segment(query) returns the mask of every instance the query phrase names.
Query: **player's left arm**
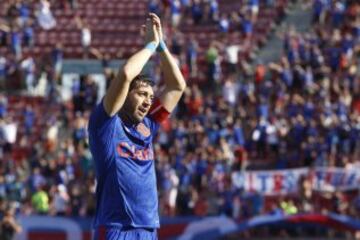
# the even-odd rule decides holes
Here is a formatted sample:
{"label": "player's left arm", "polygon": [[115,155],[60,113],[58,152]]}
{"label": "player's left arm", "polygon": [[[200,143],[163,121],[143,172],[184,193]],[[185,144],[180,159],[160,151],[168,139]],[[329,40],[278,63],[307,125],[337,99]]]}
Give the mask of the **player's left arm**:
{"label": "player's left arm", "polygon": [[[164,44],[160,50],[161,62],[161,69],[164,75],[165,86],[159,98],[162,105],[169,113],[173,111],[180,99],[186,87],[186,83],[180,70],[175,60]],[[154,14],[150,14],[152,19],[156,25],[157,30],[159,35],[160,41],[163,41],[163,37],[160,20],[158,16]]]}

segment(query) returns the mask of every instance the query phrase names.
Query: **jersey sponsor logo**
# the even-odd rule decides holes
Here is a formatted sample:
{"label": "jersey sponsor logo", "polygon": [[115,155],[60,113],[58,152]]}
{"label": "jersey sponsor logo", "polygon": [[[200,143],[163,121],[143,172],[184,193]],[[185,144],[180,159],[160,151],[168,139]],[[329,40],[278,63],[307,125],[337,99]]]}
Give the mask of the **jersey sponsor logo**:
{"label": "jersey sponsor logo", "polygon": [[117,147],[117,151],[120,156],[126,158],[133,158],[139,160],[152,160],[154,159],[154,155],[153,150],[150,146],[149,148],[138,149],[133,145],[128,144],[130,143],[124,142],[120,142]]}
{"label": "jersey sponsor logo", "polygon": [[151,133],[149,129],[149,128],[146,127],[143,123],[139,123],[137,126],[137,131],[145,137],[149,137]]}

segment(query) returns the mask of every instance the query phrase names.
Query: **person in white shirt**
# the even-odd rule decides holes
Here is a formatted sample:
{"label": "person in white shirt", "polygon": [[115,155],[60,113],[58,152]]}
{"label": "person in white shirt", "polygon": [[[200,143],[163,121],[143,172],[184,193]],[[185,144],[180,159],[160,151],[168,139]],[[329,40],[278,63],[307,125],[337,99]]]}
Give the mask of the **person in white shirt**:
{"label": "person in white shirt", "polygon": [[38,9],[36,14],[38,22],[41,27],[46,30],[49,30],[55,27],[56,25],[56,21],[50,9],[51,6],[49,1],[45,0],[41,0],[39,4]]}
{"label": "person in white shirt", "polygon": [[92,36],[90,27],[85,21],[80,18],[76,18],[75,20],[78,28],[81,30],[81,42],[83,49],[84,58],[87,58],[90,48],[92,39]]}
{"label": "person in white shirt", "polygon": [[54,195],[53,201],[53,205],[55,212],[57,216],[64,216],[68,207],[68,202],[69,204],[70,199],[69,195],[68,195],[66,187],[62,184],[60,184],[56,187],[56,191]]}

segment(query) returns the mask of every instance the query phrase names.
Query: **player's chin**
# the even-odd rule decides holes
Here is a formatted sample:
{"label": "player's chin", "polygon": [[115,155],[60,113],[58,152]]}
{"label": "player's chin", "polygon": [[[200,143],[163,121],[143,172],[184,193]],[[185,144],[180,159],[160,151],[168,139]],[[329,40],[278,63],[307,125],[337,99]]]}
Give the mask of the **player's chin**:
{"label": "player's chin", "polygon": [[141,112],[139,113],[135,113],[134,115],[134,119],[138,122],[144,121],[142,120],[145,118],[146,114]]}

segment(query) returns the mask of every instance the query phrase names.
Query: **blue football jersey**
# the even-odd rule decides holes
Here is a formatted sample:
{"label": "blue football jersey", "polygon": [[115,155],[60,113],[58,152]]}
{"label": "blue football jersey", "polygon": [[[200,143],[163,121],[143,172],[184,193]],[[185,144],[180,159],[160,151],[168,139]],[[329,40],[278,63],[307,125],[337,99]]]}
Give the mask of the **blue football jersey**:
{"label": "blue football jersey", "polygon": [[[156,185],[156,180],[154,156],[152,143],[153,137],[158,129],[160,116],[165,116],[164,111],[160,114],[149,114],[141,123],[135,124],[127,124],[117,115],[111,117],[106,113],[102,102],[94,108],[90,117],[88,129],[90,149],[95,163],[97,186],[96,194],[97,198],[97,208],[94,223],[95,228],[101,226],[126,227],[159,228],[158,199]],[[156,112],[161,113],[158,106]]]}

